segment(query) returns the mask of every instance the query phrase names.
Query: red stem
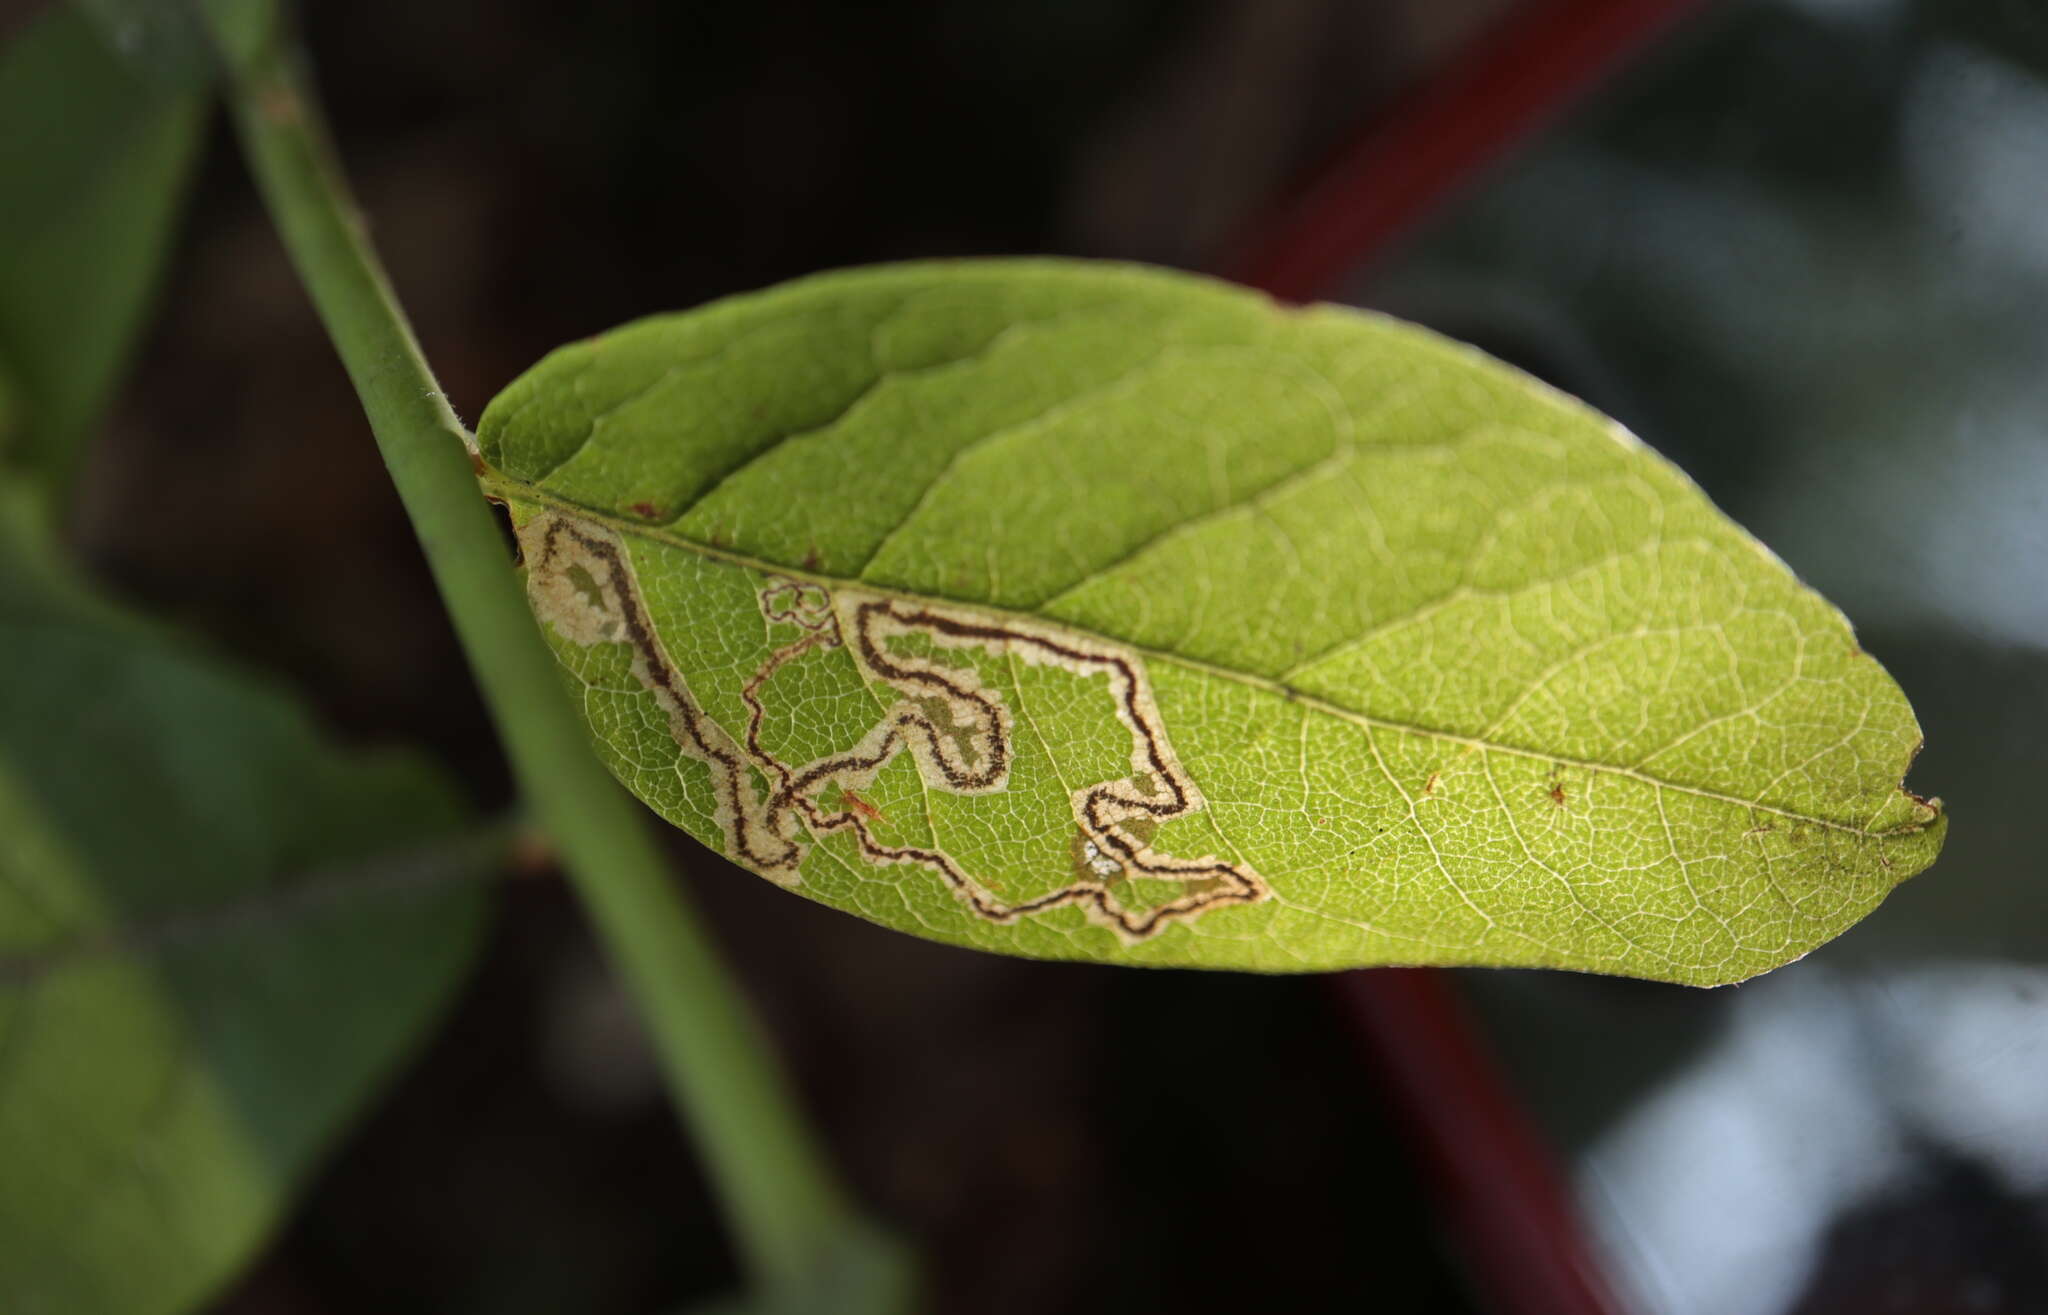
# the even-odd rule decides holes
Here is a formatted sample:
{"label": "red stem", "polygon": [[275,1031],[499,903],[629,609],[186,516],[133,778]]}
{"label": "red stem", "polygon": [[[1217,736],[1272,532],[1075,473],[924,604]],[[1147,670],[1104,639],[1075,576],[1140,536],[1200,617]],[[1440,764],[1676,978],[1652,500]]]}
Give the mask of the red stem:
{"label": "red stem", "polygon": [[[1542,127],[1694,7],[1699,0],[1536,0],[1517,10],[1419,86],[1396,99],[1296,195],[1255,226],[1222,268],[1238,281],[1292,301],[1314,297],[1371,260],[1491,161]],[[1520,1105],[1445,973],[1428,969],[1379,969],[1335,976],[1333,989],[1382,1069],[1391,1101],[1419,1144],[1451,1232],[1465,1247],[1475,1280],[1490,1309],[1506,1315],[1617,1315],[1622,1309],[1594,1258],[1565,1177],[1545,1139]]]}
{"label": "red stem", "polygon": [[1360,970],[1331,977],[1332,989],[1380,1068],[1395,1115],[1407,1126],[1436,1195],[1442,1221],[1463,1252],[1486,1309],[1504,1315],[1620,1315],[1622,1308],[1588,1245],[1568,1185],[1544,1137],[1525,1113],[1460,999],[1450,974],[1431,968]]}
{"label": "red stem", "polygon": [[1295,196],[1255,223],[1219,268],[1227,276],[1287,300],[1304,300],[1324,293],[1445,201],[1451,192],[1511,147],[1546,124],[1697,5],[1697,0],[1536,0],[1517,9],[1425,81],[1395,99]]}

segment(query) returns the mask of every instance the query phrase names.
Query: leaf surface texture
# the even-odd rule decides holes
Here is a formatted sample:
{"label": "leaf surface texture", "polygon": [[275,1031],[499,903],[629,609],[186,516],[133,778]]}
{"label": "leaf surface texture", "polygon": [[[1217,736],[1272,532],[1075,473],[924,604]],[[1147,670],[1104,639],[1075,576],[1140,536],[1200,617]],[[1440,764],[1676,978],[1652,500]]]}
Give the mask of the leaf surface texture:
{"label": "leaf surface texture", "polygon": [[1290,310],[1212,281],[1132,267],[1051,260],[928,263],[827,275],[630,326],[555,352],[495,399],[478,428],[487,488],[513,509],[536,608],[610,767],[658,812],[739,863],[811,897],[903,931],[984,949],[1054,958],[1277,971],[1401,963],[1542,965],[1699,983],[1731,982],[1790,960],[1840,932],[1936,855],[1944,819],[1900,784],[1920,737],[1908,704],[1840,617],[1667,463],[1607,419],[1485,356],[1408,325],[1335,307]]}

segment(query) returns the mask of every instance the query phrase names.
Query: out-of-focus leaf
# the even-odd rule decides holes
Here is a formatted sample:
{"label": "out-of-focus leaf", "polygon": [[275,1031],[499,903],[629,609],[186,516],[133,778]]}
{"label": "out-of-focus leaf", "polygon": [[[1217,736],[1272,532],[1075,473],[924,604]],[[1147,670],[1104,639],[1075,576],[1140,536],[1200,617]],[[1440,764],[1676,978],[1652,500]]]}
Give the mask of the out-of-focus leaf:
{"label": "out-of-focus leaf", "polygon": [[1038,957],[1271,970],[1419,963],[1563,966],[1702,984],[1737,980],[1789,960],[1842,931],[1938,851],[1940,810],[1899,787],[1920,735],[1905,699],[1832,608],[1714,508],[1684,476],[1607,419],[1474,352],[1403,324],[1328,307],[1295,312],[1204,279],[1073,262],[963,262],[835,274],[637,325],[557,351],[492,402],[479,429],[487,486],[513,508],[535,604],[612,770],[662,814],[755,872],[876,922],[940,940]]}
{"label": "out-of-focus leaf", "polygon": [[[42,571],[0,568],[0,1310],[12,1315],[169,1315],[200,1302],[259,1246],[329,1144],[438,1018],[478,947],[482,875],[503,845],[465,820],[447,781],[412,758],[332,749],[292,702],[71,588],[48,588]],[[17,524],[0,546],[20,546],[34,530]]]}
{"label": "out-of-focus leaf", "polygon": [[[141,75],[169,89],[203,90],[217,78],[225,55],[229,65],[246,58],[256,45],[269,37],[278,18],[276,0],[70,0],[97,23],[110,47]],[[215,41],[226,41],[227,51],[216,50]]]}
{"label": "out-of-focus leaf", "polygon": [[19,482],[0,480],[0,600],[7,600],[7,606],[25,609],[61,606],[66,610],[83,610],[95,605],[83,591],[74,602],[60,602],[60,591],[79,587],[69,564],[57,549],[52,531],[49,505]]}
{"label": "out-of-focus leaf", "polygon": [[[14,463],[59,486],[75,465],[81,440],[97,418],[143,323],[191,173],[207,98],[205,81],[189,52],[173,67],[125,58],[109,47],[108,34],[79,8],[58,4],[0,53],[0,254],[0,364],[13,379],[21,429],[11,449]],[[168,17],[186,9],[181,2],[152,6]]]}

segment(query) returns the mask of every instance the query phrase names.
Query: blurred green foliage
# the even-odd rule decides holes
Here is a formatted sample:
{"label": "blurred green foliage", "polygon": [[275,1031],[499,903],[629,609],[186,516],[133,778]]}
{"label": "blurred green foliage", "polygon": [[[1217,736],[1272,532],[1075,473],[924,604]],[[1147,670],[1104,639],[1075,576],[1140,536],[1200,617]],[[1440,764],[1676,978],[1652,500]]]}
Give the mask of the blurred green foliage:
{"label": "blurred green foliage", "polygon": [[0,1307],[15,1315],[146,1315],[183,1309],[207,1294],[261,1243],[332,1138],[437,1018],[477,948],[483,890],[474,879],[497,860],[503,837],[469,827],[449,781],[413,757],[331,749],[292,700],[137,619],[11,575],[0,598],[0,1160]]}
{"label": "blurred green foliage", "polygon": [[55,485],[62,485],[79,458],[82,436],[93,423],[137,337],[187,188],[205,111],[206,83],[190,78],[154,81],[109,48],[103,31],[81,10],[58,5],[8,46],[0,60],[0,180],[10,201],[0,209],[0,364],[13,378],[19,431],[10,460]]}
{"label": "blurred green foliage", "polygon": [[[103,597],[67,557],[57,534],[70,482],[142,327],[190,177],[209,95],[210,58],[178,7],[100,4],[54,8],[0,54],[0,389],[0,1166],[0,1309],[12,1315],[168,1315],[203,1300],[262,1243],[332,1140],[433,1024],[475,957],[485,907],[480,878],[503,857],[504,830],[475,826],[447,776],[409,755],[333,748],[291,697]],[[236,34],[253,33],[266,4],[233,3]]]}

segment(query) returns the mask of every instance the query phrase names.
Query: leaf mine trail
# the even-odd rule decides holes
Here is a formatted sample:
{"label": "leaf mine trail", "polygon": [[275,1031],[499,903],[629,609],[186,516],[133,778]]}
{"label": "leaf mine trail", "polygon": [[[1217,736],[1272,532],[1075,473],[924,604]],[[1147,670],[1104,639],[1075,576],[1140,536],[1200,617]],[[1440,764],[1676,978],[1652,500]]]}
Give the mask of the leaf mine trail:
{"label": "leaf mine trail", "polygon": [[[1190,859],[1159,853],[1149,842],[1161,825],[1206,807],[1201,793],[1173,753],[1140,661],[1127,651],[1078,636],[870,593],[769,575],[757,598],[764,620],[800,633],[770,653],[738,690],[748,721],[738,740],[709,716],[669,657],[645,607],[625,550],[614,533],[597,525],[548,511],[537,515],[520,531],[533,607],[564,639],[583,646],[617,642],[631,648],[633,677],[657,699],[680,751],[712,769],[715,819],[730,857],[781,884],[795,886],[809,846],[797,836],[847,833],[864,859],[878,865],[915,864],[933,871],[972,913],[999,925],[1070,905],[1131,943],[1220,907],[1264,901],[1270,888],[1250,867],[1211,856]],[[1008,901],[937,844],[890,844],[876,833],[885,816],[861,797],[891,761],[908,751],[925,786],[959,796],[999,795],[1007,786],[1016,751],[1012,713],[999,691],[985,686],[968,657],[971,650],[1104,682],[1116,719],[1130,736],[1129,776],[1088,784],[1070,794],[1076,833],[1070,879],[1043,893]],[[882,717],[853,745],[803,764],[786,763],[764,744],[776,678],[821,653],[844,649],[867,683],[894,696]],[[1173,883],[1181,893],[1160,902],[1130,900],[1125,893],[1135,878]]]}

